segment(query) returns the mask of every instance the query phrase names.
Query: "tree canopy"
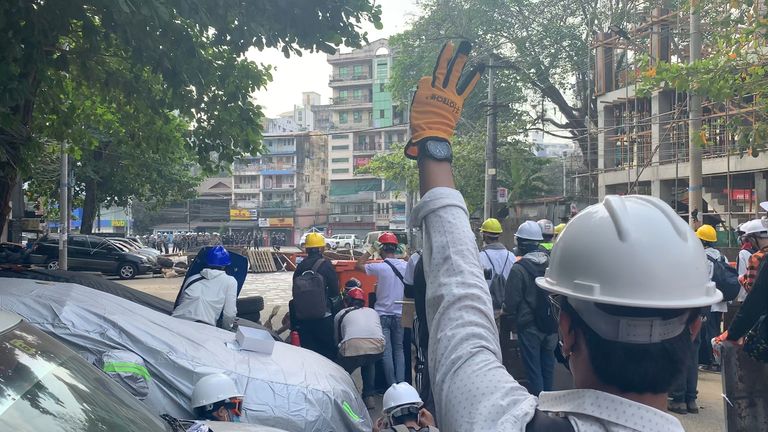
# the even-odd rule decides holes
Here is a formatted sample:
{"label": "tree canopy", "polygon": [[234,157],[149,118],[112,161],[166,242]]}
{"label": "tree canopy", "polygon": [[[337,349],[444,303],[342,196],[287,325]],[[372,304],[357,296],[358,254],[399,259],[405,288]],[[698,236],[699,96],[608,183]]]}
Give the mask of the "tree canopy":
{"label": "tree canopy", "polygon": [[173,142],[173,155],[179,147],[195,154],[195,162],[210,172],[229,165],[238,155],[258,153],[260,149],[262,112],[250,96],[271,79],[270,68],[248,59],[245,55],[251,49],[280,48],[286,56],[301,55],[302,50],[332,53],[341,45],[356,47],[367,39],[360,26],[365,21],[380,27],[381,10],[372,0],[285,0],[201,1],[193,0],[41,0],[0,3],[0,29],[5,41],[0,46],[0,170],[0,220],[6,220],[10,193],[18,178],[31,175],[32,161],[43,154],[45,141],[68,141],[76,153],[91,149],[98,155],[104,145],[135,146],[139,155],[165,151],[169,142]]}

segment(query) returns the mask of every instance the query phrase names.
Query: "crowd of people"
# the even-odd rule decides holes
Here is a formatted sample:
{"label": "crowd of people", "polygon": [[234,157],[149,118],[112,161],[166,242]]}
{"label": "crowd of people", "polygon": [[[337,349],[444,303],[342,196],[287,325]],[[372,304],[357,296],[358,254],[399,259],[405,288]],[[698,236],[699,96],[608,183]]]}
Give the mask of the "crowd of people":
{"label": "crowd of people", "polygon": [[283,232],[274,231],[269,233],[248,231],[225,233],[221,234],[217,232],[179,232],[158,233],[141,237],[143,243],[165,254],[183,253],[200,247],[222,245],[229,247],[233,246],[257,248],[268,246],[285,246],[289,244],[288,236]]}

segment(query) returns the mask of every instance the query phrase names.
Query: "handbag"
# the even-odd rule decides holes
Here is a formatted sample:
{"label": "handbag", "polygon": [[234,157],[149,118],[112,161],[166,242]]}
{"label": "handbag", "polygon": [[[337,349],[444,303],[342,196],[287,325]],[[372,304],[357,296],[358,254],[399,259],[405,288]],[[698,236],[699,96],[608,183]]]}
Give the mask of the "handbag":
{"label": "handbag", "polygon": [[743,348],[745,353],[756,360],[766,363],[768,363],[768,315],[763,315],[748,333],[745,337],[744,346]]}

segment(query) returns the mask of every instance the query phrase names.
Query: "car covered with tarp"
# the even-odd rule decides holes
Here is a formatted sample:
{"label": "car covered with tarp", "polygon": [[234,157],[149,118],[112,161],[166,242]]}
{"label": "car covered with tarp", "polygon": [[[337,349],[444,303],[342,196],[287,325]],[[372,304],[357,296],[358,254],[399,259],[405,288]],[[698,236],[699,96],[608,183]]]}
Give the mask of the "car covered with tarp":
{"label": "car covered with tarp", "polygon": [[284,343],[276,343],[271,355],[239,350],[234,333],[201,323],[181,320],[143,306],[132,301],[77,284],[13,278],[0,278],[0,310],[15,312],[36,327],[53,336],[87,359],[95,359],[112,350],[127,350],[142,358],[151,377],[152,387],[145,403],[159,415],[167,413],[177,418],[191,418],[190,399],[194,383],[203,376],[219,372],[229,375],[243,392],[242,421],[292,431],[370,431],[372,427],[368,412],[350,376],[343,369],[316,353]]}

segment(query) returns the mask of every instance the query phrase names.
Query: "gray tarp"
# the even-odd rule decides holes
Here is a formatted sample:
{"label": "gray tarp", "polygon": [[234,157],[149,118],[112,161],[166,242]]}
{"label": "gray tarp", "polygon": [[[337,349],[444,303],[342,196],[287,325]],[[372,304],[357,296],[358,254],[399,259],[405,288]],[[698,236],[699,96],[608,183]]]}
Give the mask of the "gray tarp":
{"label": "gray tarp", "polygon": [[122,349],[134,352],[143,358],[153,379],[153,393],[149,398],[159,402],[149,407],[159,414],[168,413],[179,418],[192,418],[192,413],[188,407],[193,385],[202,376],[215,372],[222,372],[232,377],[244,392],[243,421],[295,431],[371,431],[371,420],[351,378],[343,369],[318,354],[286,344],[276,342],[272,356],[233,349],[234,333],[203,324],[180,320],[149,309],[124,299],[75,284],[6,278],[0,278],[0,309],[16,312],[31,323],[87,356],[98,356],[107,350]]}

